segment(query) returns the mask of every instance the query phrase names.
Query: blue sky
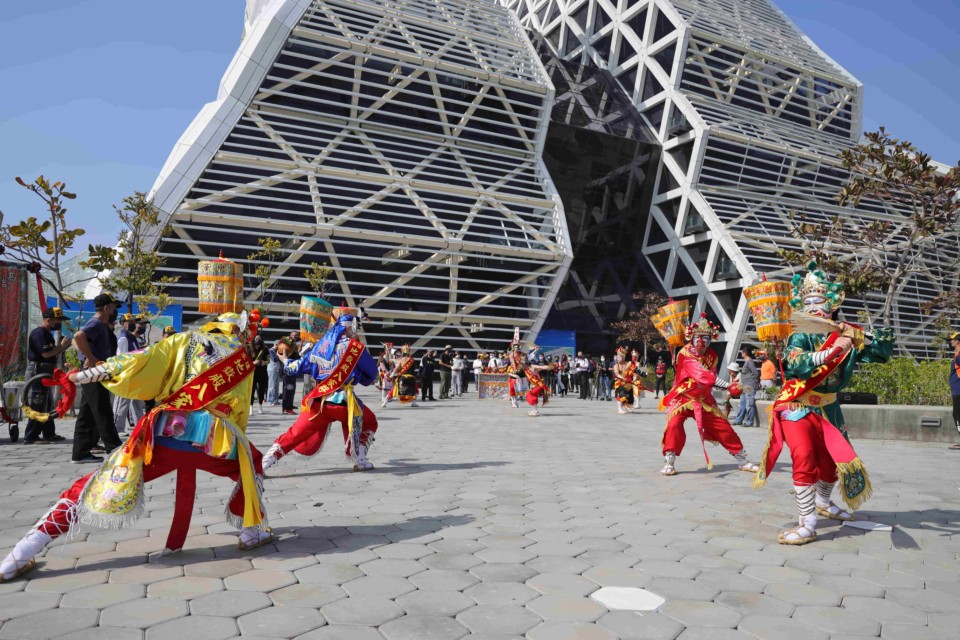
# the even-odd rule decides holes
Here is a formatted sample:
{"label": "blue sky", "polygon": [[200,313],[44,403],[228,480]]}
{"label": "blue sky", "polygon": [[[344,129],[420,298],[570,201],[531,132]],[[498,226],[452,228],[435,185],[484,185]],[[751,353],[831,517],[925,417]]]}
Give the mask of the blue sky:
{"label": "blue sky", "polygon": [[[0,164],[0,207],[9,223],[40,212],[32,196],[12,181],[17,174],[29,180],[39,174],[65,181],[79,196],[70,206],[73,224],[88,229],[83,243],[113,243],[118,227],[111,205],[136,190],[149,190],[174,143],[203,104],[215,98],[220,78],[240,42],[244,0],[164,0],[160,2],[135,2],[116,0],[64,0],[54,3],[7,3],[0,17]],[[960,131],[955,125],[960,99],[960,0],[778,0],[778,4],[814,42],[865,84],[865,129],[872,130],[883,124],[896,136],[907,138],[941,162],[953,164],[960,162]]]}

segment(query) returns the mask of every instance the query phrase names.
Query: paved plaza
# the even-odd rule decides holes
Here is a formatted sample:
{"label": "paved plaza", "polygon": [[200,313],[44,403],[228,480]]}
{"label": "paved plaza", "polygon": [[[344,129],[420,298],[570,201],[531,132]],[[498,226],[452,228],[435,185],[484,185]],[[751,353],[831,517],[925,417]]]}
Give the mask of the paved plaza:
{"label": "paved plaza", "polygon": [[[726,451],[707,445],[716,466],[708,473],[692,422],[678,477],[661,478],[658,444],[664,420],[647,399],[640,415],[616,416],[613,403],[557,398],[536,420],[502,402],[470,398],[428,403],[418,409],[374,406],[381,424],[371,455],[376,471],[354,474],[343,457],[339,430],[313,460],[291,455],[270,471],[265,494],[278,543],[250,552],[238,552],[235,532],[223,523],[224,502],[233,486],[228,480],[200,473],[196,510],[184,553],[160,556],[173,511],[173,476],[148,484],[146,514],[131,529],[81,532],[65,543],[57,540],[27,579],[0,585],[0,639],[130,640],[252,638],[435,640],[460,638],[753,640],[954,639],[960,637],[960,458],[943,446],[883,441],[855,443],[871,472],[876,493],[859,515],[894,526],[893,532],[865,531],[821,521],[820,541],[800,548],[777,545],[776,533],[795,519],[787,452],[764,491],[751,490],[751,475],[738,471]],[[93,469],[69,464],[69,445],[24,446],[0,445],[0,549],[3,555],[77,475]],[[590,596],[603,587],[640,587],[666,600],[656,611],[611,610]],[[292,421],[273,408],[252,420],[248,433],[262,451]],[[757,428],[739,430],[754,460],[760,455],[766,434]]]}

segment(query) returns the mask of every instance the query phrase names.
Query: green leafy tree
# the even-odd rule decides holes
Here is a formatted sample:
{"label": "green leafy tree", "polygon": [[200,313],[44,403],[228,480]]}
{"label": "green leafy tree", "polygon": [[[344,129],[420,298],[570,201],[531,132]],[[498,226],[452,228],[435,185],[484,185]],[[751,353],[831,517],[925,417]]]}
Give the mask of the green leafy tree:
{"label": "green leafy tree", "polygon": [[276,294],[277,284],[276,276],[281,258],[283,245],[280,240],[273,238],[258,238],[259,249],[246,257],[255,264],[254,270],[250,277],[253,283],[253,301],[259,302],[262,307],[271,307]]}
{"label": "green leafy tree", "polygon": [[114,206],[114,210],[124,227],[120,233],[116,247],[98,245],[89,247],[89,258],[80,264],[85,267],[108,273],[100,278],[103,288],[124,297],[131,309],[134,301],[145,314],[147,306],[153,303],[158,309],[156,315],[172,302],[165,289],[177,281],[176,277],[165,277],[155,280],[154,274],[166,261],[154,248],[154,241],[158,234],[166,231],[160,223],[160,212],[142,191],[124,198],[122,206]]}
{"label": "green leafy tree", "polygon": [[331,284],[330,279],[334,270],[325,263],[319,264],[313,261],[305,275],[312,291],[318,296],[322,298],[328,290]]}
{"label": "green leafy tree", "polygon": [[74,193],[67,191],[66,184],[59,181],[51,182],[41,175],[29,184],[20,177],[15,178],[17,183],[33,193],[43,201],[47,212],[41,216],[31,216],[15,224],[0,226],[0,242],[9,253],[22,262],[35,263],[50,276],[43,278],[55,292],[61,305],[67,299],[75,299],[67,291],[92,277],[65,281],[62,265],[68,252],[74,247],[76,239],[84,235],[85,231],[79,228],[71,229],[67,221],[65,201],[77,198]]}
{"label": "green leafy tree", "polygon": [[852,225],[845,216],[837,215],[825,220],[823,216],[801,212],[791,216],[793,234],[804,240],[803,252],[781,252],[781,256],[789,263],[800,266],[814,257],[821,267],[838,276],[852,295],[878,289],[885,294],[880,316],[884,324],[890,325],[894,298],[898,290],[913,276],[923,274],[935,281],[941,280],[957,267],[957,262],[932,268],[923,257],[934,251],[947,235],[955,244],[960,220],[960,164],[942,172],[928,155],[920,152],[909,142],[892,137],[881,127],[879,131],[866,133],[862,143],[840,152],[840,165],[852,175],[836,198],[841,205],[881,207],[887,214],[884,218],[861,225]]}

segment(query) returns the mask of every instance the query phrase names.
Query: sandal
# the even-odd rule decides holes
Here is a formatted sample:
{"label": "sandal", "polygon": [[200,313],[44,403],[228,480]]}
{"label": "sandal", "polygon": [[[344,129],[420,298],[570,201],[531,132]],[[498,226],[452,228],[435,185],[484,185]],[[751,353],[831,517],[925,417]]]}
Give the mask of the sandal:
{"label": "sandal", "polygon": [[[803,525],[799,526],[780,533],[778,537],[778,543],[785,545],[798,546],[807,544],[816,540],[817,535],[815,530],[811,530]],[[809,532],[810,536],[804,536],[801,531]],[[797,537],[793,539],[788,538],[791,534]]]}
{"label": "sandal", "polygon": [[946,447],[950,450],[960,450],[960,444],[955,444],[948,447]]}
{"label": "sandal", "polygon": [[851,521],[855,520],[853,515],[845,511],[832,502],[831,501],[827,507],[821,507],[820,505],[816,505],[816,512],[818,516],[840,521]]}
{"label": "sandal", "polygon": [[739,466],[738,469],[741,471],[752,473],[759,471],[759,467],[756,463],[748,462]]}
{"label": "sandal", "polygon": [[274,536],[271,528],[267,527],[262,530],[269,535],[264,538],[256,537],[258,538],[249,543],[245,543],[242,539],[242,537],[238,539],[238,549],[241,551],[247,551],[252,550],[273,542],[276,541],[276,536]]}
{"label": "sandal", "polygon": [[666,465],[661,469],[660,473],[665,476],[673,476],[678,474],[678,473],[673,465]]}
{"label": "sandal", "polygon": [[18,568],[10,578],[5,578],[0,574],[0,584],[13,581],[32,570],[36,564],[36,558],[31,558],[28,562]]}

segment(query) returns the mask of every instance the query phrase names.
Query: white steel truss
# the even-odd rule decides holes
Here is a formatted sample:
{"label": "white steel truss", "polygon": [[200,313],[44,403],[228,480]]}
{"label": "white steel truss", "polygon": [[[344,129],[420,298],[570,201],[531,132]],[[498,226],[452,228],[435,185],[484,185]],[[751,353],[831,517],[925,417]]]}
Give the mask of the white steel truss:
{"label": "white steel truss", "polygon": [[[696,314],[705,309],[721,321],[722,339],[736,346],[749,328],[749,313],[740,292],[764,273],[776,277],[793,273],[778,257],[777,249],[798,249],[802,243],[787,232],[790,211],[826,216],[839,213],[854,223],[881,218],[890,221],[889,256],[896,252],[903,226],[895,223],[910,214],[867,202],[855,207],[838,207],[834,198],[848,176],[838,165],[838,152],[859,140],[862,124],[863,85],[821,51],[769,0],[499,0],[516,11],[524,27],[543,36],[559,59],[598,66],[613,75],[663,149],[644,241],[644,253],[665,291],[673,297],[693,299]],[[925,257],[931,273],[910,278],[902,286],[895,301],[893,322],[901,349],[919,355],[936,355],[934,318],[920,313],[919,306],[941,291],[960,287],[955,266],[960,246],[960,234],[955,232]],[[878,323],[884,296],[879,292],[844,305],[849,317],[859,313]]]}
{"label": "white steel truss", "polygon": [[335,304],[365,307],[373,322],[367,327],[367,339],[434,347],[447,342],[474,349],[509,340],[516,325],[535,336],[567,271],[572,256],[562,205],[540,157],[555,92],[515,15],[492,0],[249,0],[243,42],[223,79],[219,99],[205,107],[179,141],[153,189],[154,202],[169,219],[170,232],[158,242],[167,262],[160,275],[177,275],[181,280],[174,292],[190,308],[195,299],[195,260],[218,255],[245,263],[261,237],[283,240],[282,261],[276,276],[276,303],[266,309],[277,331],[294,329],[299,296],[310,291],[304,274],[313,262],[332,266],[335,283],[327,297]]}

